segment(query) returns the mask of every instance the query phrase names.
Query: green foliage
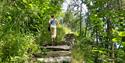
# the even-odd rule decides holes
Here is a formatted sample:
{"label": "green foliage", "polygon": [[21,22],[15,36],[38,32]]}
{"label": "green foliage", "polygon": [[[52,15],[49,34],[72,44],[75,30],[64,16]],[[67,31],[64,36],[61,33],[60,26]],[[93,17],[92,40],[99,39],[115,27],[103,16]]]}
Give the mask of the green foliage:
{"label": "green foliage", "polygon": [[[124,5],[120,5],[124,3],[122,0],[90,0],[80,0],[78,1],[83,1],[87,6],[89,11],[85,17],[87,17],[86,21],[85,22],[83,20],[83,24],[84,23],[86,28],[83,27],[83,32],[82,30],[83,35],[82,35],[80,39],[76,39],[78,40],[78,44],[80,44],[76,46],[78,47],[73,48],[77,51],[79,51],[79,52],[76,56],[77,57],[79,53],[82,55],[82,58],[80,59],[83,59],[83,57],[84,56],[87,62],[90,63],[112,63],[114,62],[119,63],[119,62],[123,63],[125,61],[120,59],[123,59],[123,57],[122,57],[114,55],[117,54],[119,55],[120,53],[124,56],[124,54],[122,54],[124,52],[125,44],[125,32],[124,34],[125,28],[125,23],[124,25],[125,20],[124,11],[122,7],[124,7]],[[71,24],[72,24],[76,26],[71,28],[76,28],[75,30],[80,30],[76,27],[79,27],[81,25],[78,23],[79,24],[76,23],[81,21],[76,19],[80,17],[79,14],[78,16],[79,12],[77,9],[76,14],[73,13],[73,10],[75,7],[76,4],[76,7],[80,5],[80,3],[75,0],[74,1],[75,3],[71,6],[71,10],[70,7],[68,11],[67,11],[65,19],[66,23],[67,23],[72,26]],[[89,40],[91,41],[87,41],[87,39],[88,35],[90,39]],[[84,49],[88,48],[90,49],[84,50]],[[85,56],[84,55],[88,54],[89,55]],[[85,32],[86,34],[85,36],[84,34]],[[84,19],[84,17],[81,18]],[[77,22],[74,21],[77,20]],[[117,60],[115,59],[118,58]],[[74,4],[74,8],[73,6]],[[78,15],[77,13],[78,11]],[[120,52],[121,50],[122,52]],[[75,53],[74,55],[75,57]],[[119,58],[120,60],[118,60]],[[68,13],[69,12],[71,13]],[[121,48],[123,49],[120,49]],[[89,52],[86,52],[87,51]],[[77,26],[76,25],[77,24]]]}
{"label": "green foliage", "polygon": [[68,11],[67,9],[67,13],[66,11],[64,18],[64,22],[67,26],[67,27],[71,28],[72,31],[78,31],[79,27],[79,24],[80,20],[79,22],[80,18],[78,15],[74,16],[75,13],[73,12],[69,9]]}
{"label": "green foliage", "polygon": [[[116,3],[121,1],[119,0],[120,1],[110,0],[94,0],[96,1],[90,0],[86,0],[85,3],[87,4],[88,8],[90,14],[88,16],[89,22],[87,23],[91,26],[87,27],[93,32],[91,33],[93,38],[95,39],[94,49],[92,54],[94,54],[95,56],[95,58],[94,62],[96,63],[98,62],[97,59],[100,58],[104,60],[105,60],[106,63],[113,57],[113,53],[115,58],[120,58],[116,56],[114,55],[116,54],[120,54],[117,52],[116,51],[121,51],[116,49],[119,49],[116,47],[117,45],[121,45],[119,46],[120,48],[122,44],[123,48],[124,46],[124,41],[123,43],[124,39],[123,40],[124,36],[124,26],[123,21],[124,23],[124,18],[125,16],[123,16],[124,12],[122,12],[123,10],[118,8],[118,6],[119,8],[121,3]],[[102,57],[106,57],[105,58],[101,58],[102,54],[104,56]],[[113,60],[115,62],[117,62],[117,60],[115,61],[114,57]],[[111,44],[118,44],[115,46],[113,45]],[[107,53],[102,53],[102,52],[106,52]],[[96,52],[97,55],[95,55],[95,53]],[[122,58],[120,56],[121,60]],[[115,51],[113,51],[114,49]]]}
{"label": "green foliage", "polygon": [[[88,37],[82,36],[77,37],[76,41],[74,47],[73,45],[72,55],[74,59],[74,60],[81,61],[81,60],[86,62],[89,63],[93,63],[93,60],[92,55],[93,57],[92,50],[92,39],[94,39],[89,36],[91,35],[86,36]],[[86,55],[86,53],[87,53],[87,54]]]}
{"label": "green foliage", "polygon": [[125,54],[123,50],[122,49],[118,49],[120,50],[117,50],[117,62],[120,63],[124,63],[124,58]]}
{"label": "green foliage", "polygon": [[5,35],[1,38],[0,43],[1,43],[0,48],[0,60],[1,58],[0,62],[19,62],[19,63],[28,61],[30,59],[30,55],[36,52],[37,52],[38,48],[39,47],[35,44],[34,39],[32,35],[28,35],[18,34],[13,33],[9,33]]}
{"label": "green foliage", "polygon": [[58,13],[61,12],[61,6],[63,2],[63,0],[0,0],[0,33],[0,63],[2,62],[5,63],[26,63],[31,61],[32,55],[34,53],[38,51],[38,45],[42,45],[45,42],[50,42],[50,32],[48,32],[48,22],[50,18],[50,15],[55,14],[53,15],[58,16],[57,12]]}
{"label": "green foliage", "polygon": [[57,42],[59,42],[63,40],[65,34],[66,34],[62,26],[61,24],[61,26],[57,28]]}
{"label": "green foliage", "polygon": [[[7,6],[4,6],[6,7],[1,6],[2,9],[1,14],[2,15],[1,19],[2,23],[0,23],[5,25],[5,26],[2,27],[6,27],[6,25],[8,25],[10,26],[7,26],[11,29],[9,30],[25,33],[30,33],[37,34],[38,32],[41,33],[41,36],[48,35],[44,37],[49,37],[49,34],[45,34],[48,33],[48,22],[50,18],[50,14],[51,15],[54,13],[55,16],[60,10],[61,12],[61,3],[63,3],[63,0],[57,1],[59,0],[55,1],[49,1],[51,0],[42,1],[44,0],[39,1],[39,0],[38,1],[34,0],[33,1],[25,0],[15,1],[11,1],[14,3],[7,4],[9,3],[5,1],[7,0],[1,1],[1,3]],[[44,41],[47,39],[42,39],[42,41]],[[8,24],[12,24],[13,25],[10,25]]]}

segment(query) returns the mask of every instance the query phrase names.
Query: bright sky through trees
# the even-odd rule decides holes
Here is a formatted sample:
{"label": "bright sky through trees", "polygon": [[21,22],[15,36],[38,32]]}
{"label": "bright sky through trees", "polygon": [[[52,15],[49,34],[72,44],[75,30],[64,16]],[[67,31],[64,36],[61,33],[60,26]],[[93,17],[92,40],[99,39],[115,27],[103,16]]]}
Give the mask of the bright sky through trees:
{"label": "bright sky through trees", "polygon": [[67,10],[68,4],[69,4],[71,0],[65,0],[63,4],[62,8],[64,12]]}
{"label": "bright sky through trees", "polygon": [[[67,10],[68,5],[69,5],[71,0],[65,0],[63,4],[62,9],[64,12]],[[82,10],[84,15],[86,12],[88,12],[87,7],[85,4],[82,4]],[[76,9],[77,11],[77,8],[73,8]]]}

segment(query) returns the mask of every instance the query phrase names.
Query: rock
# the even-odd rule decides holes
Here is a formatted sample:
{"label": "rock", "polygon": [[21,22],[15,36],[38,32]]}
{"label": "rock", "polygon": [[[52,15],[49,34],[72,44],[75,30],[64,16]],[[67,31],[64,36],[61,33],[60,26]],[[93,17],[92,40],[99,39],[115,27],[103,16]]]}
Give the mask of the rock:
{"label": "rock", "polygon": [[37,62],[38,61],[46,63],[61,63],[66,62],[70,63],[71,61],[71,57],[69,56],[61,56],[59,57],[55,57],[43,58],[37,58]]}
{"label": "rock", "polygon": [[74,45],[75,39],[75,35],[73,34],[66,34],[64,38],[64,42],[68,45],[72,47]]}

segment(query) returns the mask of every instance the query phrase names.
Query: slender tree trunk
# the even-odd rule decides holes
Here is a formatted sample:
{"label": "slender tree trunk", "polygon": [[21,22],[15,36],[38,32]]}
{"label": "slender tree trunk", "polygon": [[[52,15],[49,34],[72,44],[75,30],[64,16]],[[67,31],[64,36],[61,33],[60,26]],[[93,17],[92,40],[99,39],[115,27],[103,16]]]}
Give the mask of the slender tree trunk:
{"label": "slender tree trunk", "polygon": [[107,33],[109,45],[109,50],[113,51],[110,53],[109,51],[109,56],[111,56],[112,62],[113,63],[115,63],[115,52],[114,43],[112,41],[112,24],[109,17],[108,19],[107,17]]}
{"label": "slender tree trunk", "polygon": [[114,43],[112,43],[112,53],[113,63],[115,63],[115,50]]}
{"label": "slender tree trunk", "polygon": [[116,5],[118,5],[118,9],[121,9],[121,0],[118,0],[118,4]]}
{"label": "slender tree trunk", "polygon": [[82,10],[82,2],[80,5],[80,35],[81,37],[81,32],[82,30],[81,31],[82,23],[82,12],[81,14]]}

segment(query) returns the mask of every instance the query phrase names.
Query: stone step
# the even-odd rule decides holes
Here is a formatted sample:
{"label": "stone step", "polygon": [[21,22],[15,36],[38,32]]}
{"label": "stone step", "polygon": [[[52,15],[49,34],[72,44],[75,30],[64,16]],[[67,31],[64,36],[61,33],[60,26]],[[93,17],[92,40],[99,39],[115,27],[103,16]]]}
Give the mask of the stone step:
{"label": "stone step", "polygon": [[67,63],[70,63],[71,61],[71,57],[69,56],[61,56],[59,57],[55,57],[43,58],[37,58],[37,61],[45,63],[65,63],[63,62]]}
{"label": "stone step", "polygon": [[49,53],[48,51],[46,57],[52,57],[65,56],[71,56],[71,51],[50,51]]}
{"label": "stone step", "polygon": [[65,56],[71,56],[71,51],[47,51],[49,52],[45,52],[44,54],[42,53],[38,53],[33,55],[37,58],[42,57],[52,57]]}
{"label": "stone step", "polygon": [[[64,41],[59,41],[61,42],[54,42],[54,45],[66,45],[68,44]],[[46,42],[41,45],[43,46],[47,46],[47,45],[51,46],[52,44],[52,42],[48,42],[50,43]]]}
{"label": "stone step", "polygon": [[41,46],[41,48],[50,49],[56,51],[62,50],[66,51],[71,50],[71,46],[65,45],[58,45],[54,46]]}

